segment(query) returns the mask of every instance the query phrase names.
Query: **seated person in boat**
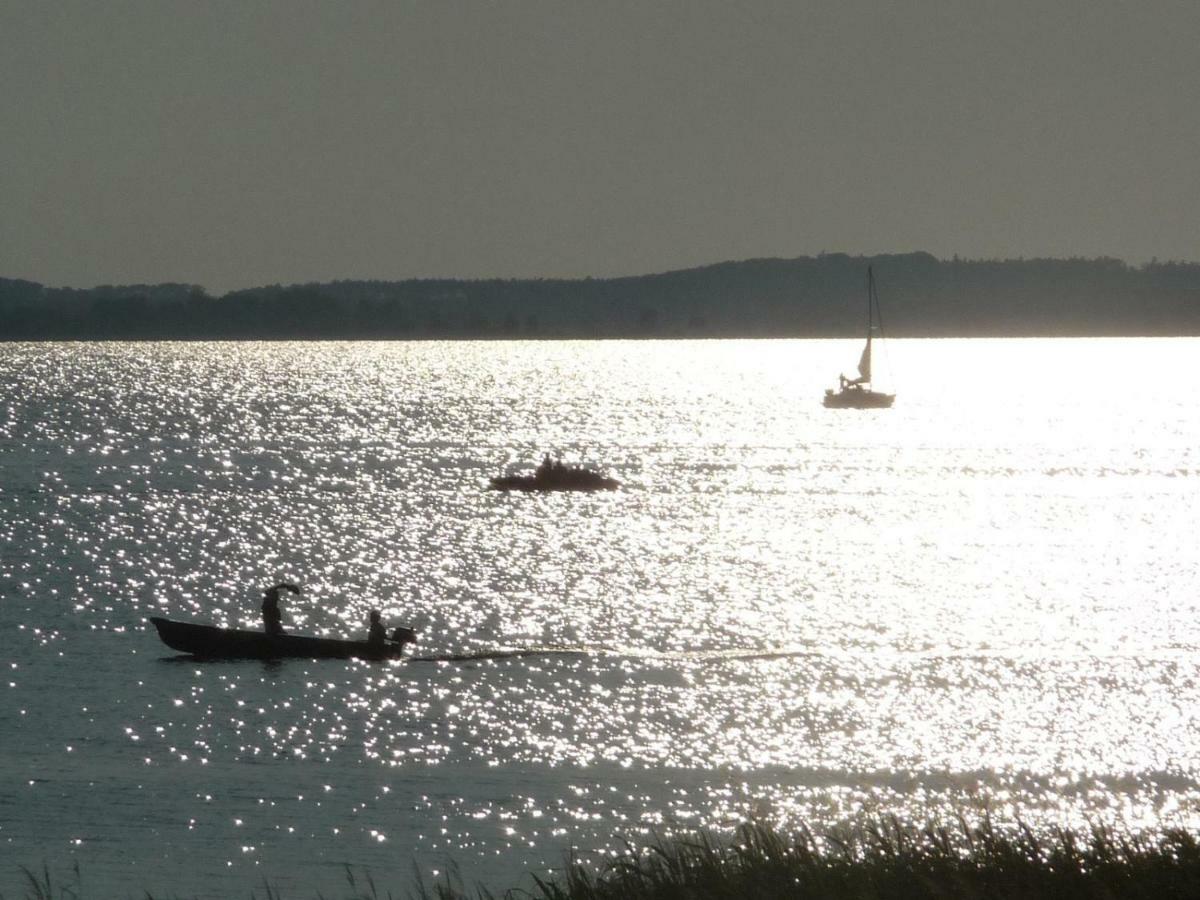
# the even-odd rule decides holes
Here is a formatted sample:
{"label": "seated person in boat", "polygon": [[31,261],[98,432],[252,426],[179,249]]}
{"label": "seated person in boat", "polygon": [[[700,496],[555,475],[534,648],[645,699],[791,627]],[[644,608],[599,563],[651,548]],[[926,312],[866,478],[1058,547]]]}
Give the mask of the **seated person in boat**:
{"label": "seated person in boat", "polygon": [[276,636],[285,634],[282,624],[282,614],[280,606],[280,595],[282,590],[290,590],[298,594],[300,589],[284,584],[279,584],[265,590],[262,606],[262,613],[265,632],[269,635]]}
{"label": "seated person in boat", "polygon": [[547,453],[538,467],[535,475],[543,477],[549,475],[553,468],[553,463],[549,454]]}
{"label": "seated person in boat", "polygon": [[382,648],[386,645],[387,637],[386,629],[382,623],[381,618],[381,614],[379,610],[372,610],[370,613],[370,624],[368,638],[368,644],[373,647],[378,648]]}

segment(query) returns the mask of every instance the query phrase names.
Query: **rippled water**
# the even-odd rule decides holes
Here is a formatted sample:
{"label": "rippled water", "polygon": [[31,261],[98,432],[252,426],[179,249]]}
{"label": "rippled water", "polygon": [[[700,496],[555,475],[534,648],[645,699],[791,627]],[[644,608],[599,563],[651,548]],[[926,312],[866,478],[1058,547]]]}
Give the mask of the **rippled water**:
{"label": "rippled water", "polygon": [[[824,825],[880,810],[912,818],[981,807],[1037,823],[1200,824],[1197,488],[1200,482],[1199,340],[891,341],[887,355],[899,398],[893,411],[824,411],[820,391],[857,360],[858,342],[758,342],[0,345],[0,893],[18,893],[21,864],[65,873],[78,860],[86,891],[219,896],[272,882],[290,896],[337,893],[347,864],[395,890],[456,863],[468,877],[505,888],[528,867],[556,867],[571,847],[585,860],[624,837],[733,824],[748,814]],[[287,600],[284,621],[294,631],[361,637],[370,607],[421,629],[416,659],[394,664],[324,661],[198,663],[173,656],[147,625],[149,615],[256,627],[261,587],[280,578],[300,582],[305,594]],[[485,490],[489,475],[531,467],[547,449],[603,467],[625,483],[614,495],[509,495]]]}

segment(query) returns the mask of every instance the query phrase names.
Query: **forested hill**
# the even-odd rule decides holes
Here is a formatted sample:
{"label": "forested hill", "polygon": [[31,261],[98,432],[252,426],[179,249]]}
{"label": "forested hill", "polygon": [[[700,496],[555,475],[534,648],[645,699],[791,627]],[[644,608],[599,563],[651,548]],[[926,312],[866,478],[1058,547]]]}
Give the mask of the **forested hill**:
{"label": "forested hill", "polygon": [[1116,259],[941,261],[925,253],[863,257],[833,254],[791,259],[759,259],[635,277],[577,279],[352,281],[254,288],[212,297],[199,288],[180,284],[109,286],[86,289],[51,288],[27,281],[0,279],[0,339],[320,339],[715,337],[820,337],[860,335],[865,329],[867,266],[874,266],[886,333],[892,336],[1027,336],[1200,335],[1200,263],[1160,263],[1132,267]]}

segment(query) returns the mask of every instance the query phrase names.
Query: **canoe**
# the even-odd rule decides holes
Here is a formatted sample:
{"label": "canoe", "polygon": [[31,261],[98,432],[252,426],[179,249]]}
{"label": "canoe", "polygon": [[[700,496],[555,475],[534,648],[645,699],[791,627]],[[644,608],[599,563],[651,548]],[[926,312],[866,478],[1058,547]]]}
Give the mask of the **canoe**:
{"label": "canoe", "polygon": [[405,644],[416,640],[415,632],[406,628],[397,628],[392,634],[401,640],[387,642],[383,647],[372,646],[368,642],[292,635],[271,636],[263,632],[219,628],[214,626],[173,621],[153,616],[151,620],[163,642],[173,649],[202,658],[219,659],[262,659],[271,660],[287,658],[327,659],[358,659],[379,660],[400,658]]}

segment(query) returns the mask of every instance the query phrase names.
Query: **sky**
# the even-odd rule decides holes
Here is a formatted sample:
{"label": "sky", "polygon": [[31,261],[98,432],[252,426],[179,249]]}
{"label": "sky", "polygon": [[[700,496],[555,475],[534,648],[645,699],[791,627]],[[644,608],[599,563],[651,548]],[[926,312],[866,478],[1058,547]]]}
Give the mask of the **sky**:
{"label": "sky", "polygon": [[58,286],[171,282],[196,283],[215,293],[263,284],[358,279],[609,276],[664,271],[732,259],[925,250],[941,257],[1113,256],[1130,261],[1200,258],[1200,3],[1153,0],[928,0],[917,2],[473,0],[235,0],[0,0],[0,275]]}

